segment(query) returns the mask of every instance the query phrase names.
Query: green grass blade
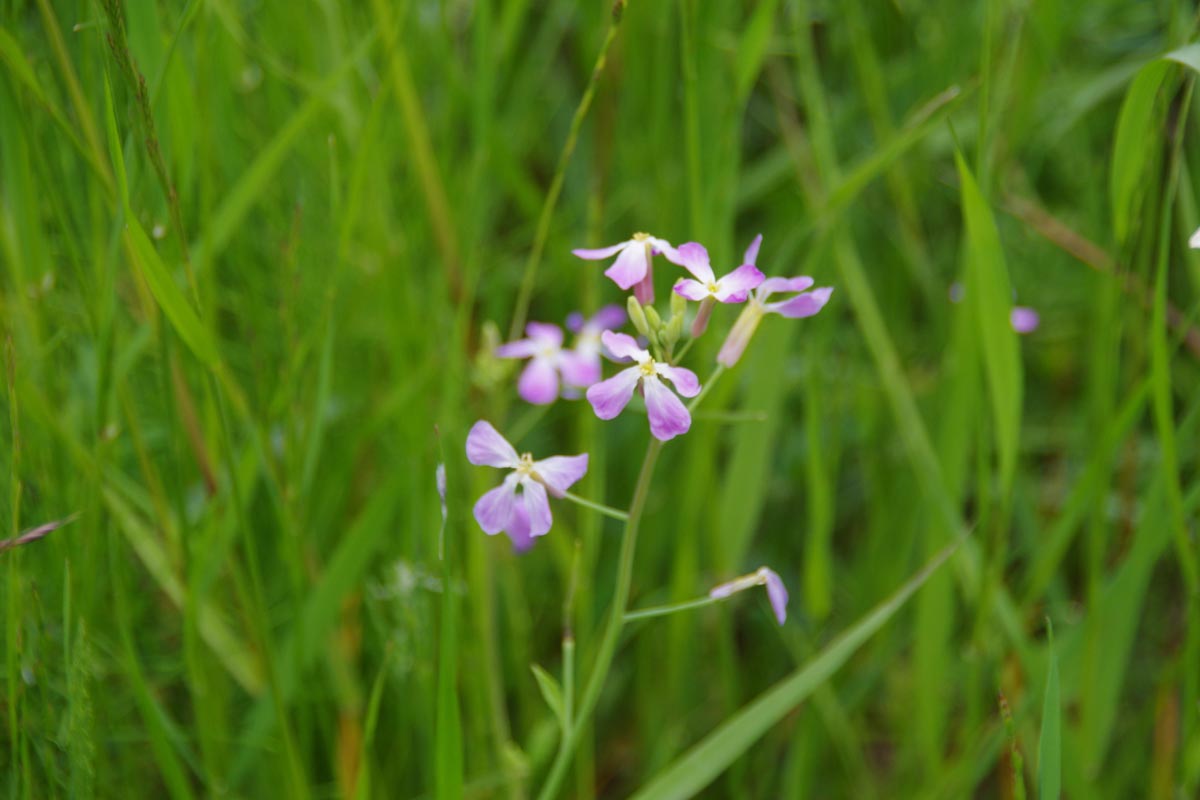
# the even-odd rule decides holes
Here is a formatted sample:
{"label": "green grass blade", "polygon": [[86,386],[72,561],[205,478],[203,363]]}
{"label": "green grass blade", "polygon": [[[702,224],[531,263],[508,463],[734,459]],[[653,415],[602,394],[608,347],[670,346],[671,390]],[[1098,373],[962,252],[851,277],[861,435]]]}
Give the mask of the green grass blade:
{"label": "green grass blade", "polygon": [[1047,645],[1049,665],[1046,679],[1041,730],[1039,740],[1038,771],[1039,800],[1055,800],[1060,796],[1061,774],[1061,707],[1059,685],[1058,659],[1054,647],[1052,625],[1048,630],[1048,641]]}

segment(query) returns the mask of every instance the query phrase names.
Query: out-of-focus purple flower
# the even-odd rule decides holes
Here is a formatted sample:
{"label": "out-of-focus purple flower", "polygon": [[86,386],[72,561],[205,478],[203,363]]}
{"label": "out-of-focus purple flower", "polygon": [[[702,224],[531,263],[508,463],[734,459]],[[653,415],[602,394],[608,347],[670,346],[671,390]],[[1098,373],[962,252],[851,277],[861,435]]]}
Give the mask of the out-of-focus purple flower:
{"label": "out-of-focus purple flower", "polygon": [[523,399],[532,404],[550,404],[559,396],[559,374],[566,384],[580,388],[588,386],[599,378],[598,370],[585,358],[574,351],[562,349],[563,332],[557,325],[532,321],[526,328],[527,338],[504,344],[496,348],[496,355],[505,358],[530,358],[518,381],[518,392]]}
{"label": "out-of-focus purple flower", "polygon": [[733,594],[755,586],[763,585],[767,588],[768,598],[780,626],[786,622],[786,608],[788,601],[788,593],[777,573],[764,566],[754,572],[713,588],[708,595],[716,600],[728,597]]}
{"label": "out-of-focus purple flower", "polygon": [[1200,249],[1200,228],[1198,228],[1196,232],[1190,237],[1189,242],[1189,247],[1195,249]]}
{"label": "out-of-focus purple flower", "polygon": [[1040,317],[1037,311],[1031,308],[1022,306],[1015,306],[1011,309],[1010,316],[1010,323],[1014,331],[1020,334],[1027,334],[1036,330],[1040,323]]}
{"label": "out-of-focus purple flower", "polygon": [[605,330],[615,330],[623,326],[626,320],[625,310],[619,305],[614,304],[603,307],[587,320],[577,311],[568,316],[567,328],[576,334],[574,352],[578,368],[577,378],[586,379],[586,383],[576,384],[582,388],[590,386],[600,380],[602,374],[601,365],[601,357],[603,350],[601,335]]}
{"label": "out-of-focus purple flower", "polygon": [[533,539],[548,532],[553,524],[547,493],[560,497],[577,481],[587,473],[588,455],[554,456],[536,461],[528,453],[519,455],[510,443],[487,421],[480,420],[473,425],[467,437],[466,450],[469,463],[513,470],[500,485],[484,494],[474,506],[474,516],[481,527],[489,536],[505,531],[518,550],[529,549]]}
{"label": "out-of-focus purple flower", "polygon": [[572,251],[575,256],[588,260],[602,260],[614,255],[618,256],[614,263],[605,271],[605,275],[611,279],[624,291],[633,287],[639,302],[644,305],[654,303],[654,289],[652,279],[652,255],[665,254],[670,258],[675,249],[668,242],[645,233],[635,233],[630,240],[604,248],[592,249],[576,249]]}
{"label": "out-of-focus purple flower", "polygon": [[444,464],[439,462],[436,466],[435,473],[435,482],[440,501],[441,517],[441,526],[439,532],[439,559],[444,558],[444,535],[448,517],[448,512],[446,498],[446,493],[447,489],[445,468]]}
{"label": "out-of-focus purple flower", "polygon": [[741,303],[746,301],[750,291],[763,282],[765,276],[751,263],[745,263],[724,277],[717,279],[712,269],[707,251],[701,244],[692,242],[681,245],[669,259],[688,270],[695,278],[679,280],[673,287],[675,293],[689,300],[700,302],[700,306],[693,324],[691,334],[694,338],[700,336],[706,328],[714,302],[729,303]]}
{"label": "out-of-focus purple flower", "polygon": [[635,340],[628,335],[605,331],[602,335],[602,343],[617,359],[631,359],[636,363],[607,380],[593,385],[587,391],[587,397],[598,417],[605,420],[613,419],[626,407],[640,381],[644,397],[652,435],[661,441],[666,441],[690,429],[691,419],[688,410],[673,392],[662,383],[663,378],[672,382],[677,392],[685,397],[694,397],[700,392],[700,385],[696,375],[688,369],[655,362],[648,351],[640,348]]}

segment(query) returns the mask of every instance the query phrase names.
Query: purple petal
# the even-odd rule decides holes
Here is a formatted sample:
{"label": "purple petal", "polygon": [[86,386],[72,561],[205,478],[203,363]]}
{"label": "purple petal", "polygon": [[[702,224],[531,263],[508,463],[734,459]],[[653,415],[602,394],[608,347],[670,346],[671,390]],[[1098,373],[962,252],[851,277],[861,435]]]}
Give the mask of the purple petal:
{"label": "purple petal", "polygon": [[536,537],[543,535],[549,531],[552,525],[552,518],[546,491],[541,484],[531,479],[527,478],[522,480],[524,506],[528,514],[530,536]]}
{"label": "purple petal", "polygon": [[644,393],[651,434],[661,441],[667,441],[689,430],[691,422],[690,414],[676,395],[672,392],[655,376],[649,376],[643,382]]}
{"label": "purple petal", "polygon": [[681,367],[656,364],[656,372],[673,383],[677,392],[684,397],[695,397],[699,392],[701,387],[697,377],[693,371]]}
{"label": "purple petal", "polygon": [[706,249],[701,244],[694,242],[689,242],[680,246],[675,253],[675,257],[669,259],[686,269],[703,284],[715,280],[715,276],[711,267],[709,256]]}
{"label": "purple petal", "polygon": [[1010,318],[1011,325],[1015,332],[1022,334],[1030,333],[1037,329],[1040,323],[1039,313],[1030,307],[1016,306],[1011,309]]}
{"label": "purple petal", "polygon": [[501,484],[480,497],[474,507],[473,513],[481,528],[489,535],[494,535],[502,531],[509,525],[515,500],[515,491],[517,479],[515,474],[510,474]]}
{"label": "purple petal", "polygon": [[582,454],[574,456],[554,456],[534,462],[533,468],[542,481],[556,496],[560,496],[586,474],[588,466],[588,454]]}
{"label": "purple petal", "polygon": [[590,328],[597,331],[614,330],[624,325],[626,320],[626,311],[621,305],[611,304],[601,308],[586,324]]}
{"label": "purple petal", "polygon": [[642,305],[653,305],[655,298],[655,289],[652,274],[652,265],[648,262],[645,276],[633,286],[633,293],[638,302]]}
{"label": "purple petal", "polygon": [[484,465],[505,468],[515,468],[519,463],[518,454],[509,442],[487,421],[479,420],[470,429],[466,442],[466,451],[469,462],[475,465]]}
{"label": "purple petal", "polygon": [[549,359],[542,357],[535,357],[528,364],[521,375],[518,384],[518,392],[523,399],[532,404],[541,405],[552,403],[558,397],[558,374],[553,364]]}
{"label": "purple petal", "polygon": [[533,547],[535,541],[530,532],[530,526],[529,515],[524,502],[514,504],[511,518],[508,525],[504,531],[512,543],[514,551],[518,553],[524,553]]}
{"label": "purple petal", "polygon": [[698,281],[691,279],[682,279],[674,285],[673,289],[676,293],[690,300],[698,302],[708,296],[708,291],[706,287]]}
{"label": "purple petal", "polygon": [[655,255],[664,255],[670,260],[674,262],[677,257],[677,250],[668,241],[655,237],[649,237],[648,240],[652,246],[652,253]]}
{"label": "purple petal", "polygon": [[828,301],[832,293],[833,289],[829,287],[823,287],[810,292],[806,292],[788,300],[777,303],[772,303],[765,306],[766,310],[790,318],[802,318],[811,316],[819,312]]}
{"label": "purple petal", "polygon": [[550,345],[557,347],[561,346],[563,339],[563,330],[556,325],[550,323],[534,322],[530,322],[526,327],[526,332],[530,339],[536,341],[543,347]]}
{"label": "purple petal", "polygon": [[722,278],[717,282],[718,288],[716,295],[717,300],[724,303],[738,303],[745,302],[750,291],[757,287],[764,281],[765,277],[761,271],[751,264],[744,264]]}
{"label": "purple petal", "polygon": [[567,329],[576,334],[581,331],[585,323],[583,315],[577,311],[573,311],[568,316],[566,320],[566,325]]}
{"label": "purple petal", "polygon": [[799,292],[804,291],[811,287],[815,282],[813,278],[806,276],[800,276],[791,278],[774,277],[765,279],[758,288],[758,296],[765,298],[771,294],[783,292]]}
{"label": "purple petal", "polygon": [[627,334],[605,331],[601,335],[601,342],[613,356],[619,359],[631,358],[639,362],[649,356],[647,351],[638,346],[637,341]]}
{"label": "purple petal", "polygon": [[646,276],[648,266],[646,248],[642,243],[635,242],[624,248],[612,266],[606,270],[604,274],[611,279],[623,290],[628,290]]}
{"label": "purple petal", "polygon": [[601,260],[607,258],[620,251],[630,243],[628,241],[607,247],[594,249],[575,249],[571,252],[576,256],[588,260]]}
{"label": "purple petal", "polygon": [[521,339],[498,346],[495,351],[497,356],[503,358],[527,358],[533,356],[543,348],[543,345],[531,339]]}
{"label": "purple petal", "polygon": [[755,265],[763,237],[760,232],[755,238],[745,252],[743,260],[744,264]]}
{"label": "purple petal", "polygon": [[595,384],[588,388],[586,396],[599,419],[610,420],[618,416],[630,400],[641,374],[640,367],[635,366],[621,371],[607,380]]}
{"label": "purple petal", "polygon": [[564,382],[576,387],[586,388],[600,380],[602,374],[600,361],[598,356],[589,356],[577,351],[566,350],[561,353],[559,366]]}
{"label": "purple petal", "polygon": [[788,593],[780,578],[774,571],[764,567],[760,570],[764,577],[769,600],[780,625],[785,623],[787,614],[786,609],[788,601]]}

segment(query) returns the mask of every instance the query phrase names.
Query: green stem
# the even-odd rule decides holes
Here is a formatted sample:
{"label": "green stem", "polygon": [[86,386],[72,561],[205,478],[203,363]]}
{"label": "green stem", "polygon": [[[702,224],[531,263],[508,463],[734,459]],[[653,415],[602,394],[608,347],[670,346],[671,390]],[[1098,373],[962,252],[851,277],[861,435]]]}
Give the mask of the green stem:
{"label": "green stem", "polygon": [[629,612],[625,614],[624,619],[627,623],[635,620],[646,619],[663,616],[682,611],[690,610],[715,604],[725,598],[713,598],[708,596],[687,601],[671,604],[656,606]]}
{"label": "green stem", "polygon": [[695,408],[703,399],[726,369],[723,365],[718,365],[707,381],[704,384],[700,392],[691,401],[688,405],[688,411],[692,412]]}
{"label": "green stem", "polygon": [[629,514],[618,509],[602,504],[591,501],[569,492],[564,492],[562,497],[581,506],[591,509],[599,513],[612,518],[625,521],[629,520]]}
{"label": "green stem", "polygon": [[620,552],[616,584],[608,621],[595,663],[576,711],[573,723],[565,732],[549,774],[538,796],[539,800],[549,800],[556,795],[570,765],[573,754],[587,721],[594,710],[612,662],[622,632],[632,577],[633,562],[639,525],[644,508],[655,464],[663,443],[654,438],[648,447],[635,489],[626,524]]}

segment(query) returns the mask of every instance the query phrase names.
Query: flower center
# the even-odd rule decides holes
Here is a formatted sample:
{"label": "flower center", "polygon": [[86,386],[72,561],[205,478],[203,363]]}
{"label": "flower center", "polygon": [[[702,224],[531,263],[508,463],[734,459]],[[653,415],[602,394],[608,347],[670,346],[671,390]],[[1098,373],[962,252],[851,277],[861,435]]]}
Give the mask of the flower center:
{"label": "flower center", "polygon": [[640,369],[642,377],[648,377],[656,374],[656,366],[653,359],[648,358],[644,363],[640,364]]}
{"label": "flower center", "polygon": [[716,281],[709,281],[706,285],[706,289],[710,294],[715,295],[718,291],[718,287]]}
{"label": "flower center", "polygon": [[533,459],[531,453],[525,453],[520,456],[519,464],[516,468],[518,475],[530,475],[533,471]]}
{"label": "flower center", "polygon": [[651,236],[647,233],[642,232],[638,232],[633,234],[633,241],[643,242],[647,241]]}

